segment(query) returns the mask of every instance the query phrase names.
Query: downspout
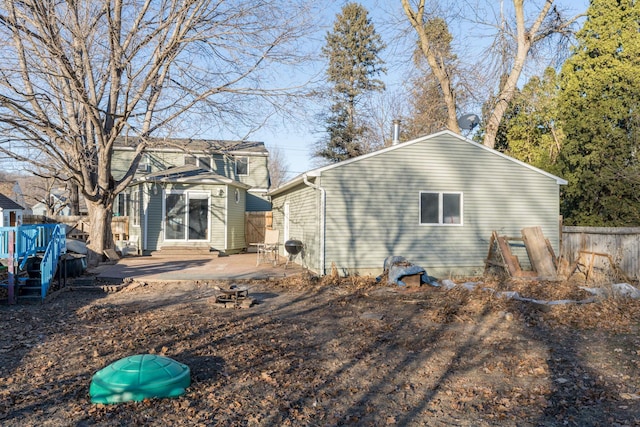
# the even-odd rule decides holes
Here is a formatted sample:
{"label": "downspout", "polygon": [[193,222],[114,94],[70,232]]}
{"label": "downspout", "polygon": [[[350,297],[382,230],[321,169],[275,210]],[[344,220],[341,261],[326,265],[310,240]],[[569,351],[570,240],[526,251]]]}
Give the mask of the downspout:
{"label": "downspout", "polygon": [[308,180],[308,175],[305,173],[303,176],[303,183],[313,189],[320,191],[320,197],[321,195],[320,204],[320,269],[319,274],[324,277],[325,273],[325,213],[326,197],[326,193],[325,189],[316,184],[312,183]]}
{"label": "downspout", "polygon": [[143,221],[140,232],[142,234],[141,238],[141,242],[138,249],[140,255],[144,254],[144,252],[147,248],[148,224],[148,213],[153,187],[156,183],[152,183],[149,187],[146,192],[144,190],[142,195],[143,199],[143,209],[139,209],[144,216]]}

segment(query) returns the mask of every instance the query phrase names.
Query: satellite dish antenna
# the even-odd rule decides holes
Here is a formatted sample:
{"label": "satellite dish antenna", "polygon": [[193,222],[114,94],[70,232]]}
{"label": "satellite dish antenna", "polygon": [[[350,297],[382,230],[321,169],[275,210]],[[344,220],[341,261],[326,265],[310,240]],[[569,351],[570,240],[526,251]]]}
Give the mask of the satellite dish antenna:
{"label": "satellite dish antenna", "polygon": [[471,131],[480,123],[480,119],[478,115],[474,114],[466,114],[458,118],[458,123],[459,127],[463,130]]}

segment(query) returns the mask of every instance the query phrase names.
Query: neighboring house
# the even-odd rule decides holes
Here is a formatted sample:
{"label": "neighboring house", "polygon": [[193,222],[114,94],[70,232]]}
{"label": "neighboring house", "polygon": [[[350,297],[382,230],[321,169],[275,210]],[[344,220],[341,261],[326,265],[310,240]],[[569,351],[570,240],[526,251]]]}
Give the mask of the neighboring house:
{"label": "neighboring house", "polygon": [[3,194],[0,194],[0,227],[4,227],[15,226],[22,224],[22,219],[24,207],[8,197]]}
{"label": "neighboring house", "polygon": [[[242,141],[181,140],[171,139],[160,148],[148,148],[128,191],[119,196],[114,207],[114,215],[129,215],[129,233],[136,236],[143,253],[179,246],[204,247],[226,253],[239,252],[246,248],[245,233],[245,211],[268,211],[272,208],[266,194],[269,186],[268,153],[263,143]],[[122,176],[133,155],[134,140],[127,144],[119,144],[114,153],[112,173],[116,179]],[[174,148],[183,144],[187,149]],[[158,141],[154,141],[154,146],[159,146]]]}
{"label": "neighboring house", "polygon": [[16,181],[0,181],[0,194],[4,195],[18,204],[24,207],[26,207],[25,199],[19,183]]}
{"label": "neighboring house", "polygon": [[[56,190],[51,192],[49,196],[51,201],[51,205],[54,209],[53,216],[69,216],[71,211],[69,206],[67,197],[63,194],[65,190]],[[35,215],[45,216],[49,215],[47,209],[47,205],[43,202],[38,202],[31,207],[32,214]]]}
{"label": "neighboring house", "polygon": [[316,273],[325,274],[335,267],[340,274],[380,274],[385,258],[392,255],[403,256],[411,262],[424,267],[429,274],[441,277],[482,274],[492,232],[497,231],[500,235],[519,236],[523,227],[540,226],[558,254],[560,232],[559,209],[559,188],[567,181],[448,131],[444,131],[396,145],[352,159],[312,170],[271,191],[274,229],[280,230],[282,243],[288,239],[300,239],[305,247],[304,265]]}

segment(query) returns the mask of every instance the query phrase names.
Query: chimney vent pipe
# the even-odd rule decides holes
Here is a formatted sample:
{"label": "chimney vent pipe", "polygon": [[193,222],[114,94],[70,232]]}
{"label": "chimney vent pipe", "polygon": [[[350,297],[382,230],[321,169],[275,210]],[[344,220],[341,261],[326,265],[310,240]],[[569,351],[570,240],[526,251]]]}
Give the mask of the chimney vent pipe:
{"label": "chimney vent pipe", "polygon": [[400,141],[399,142],[400,130],[400,122],[402,122],[398,119],[394,119],[392,123],[393,123],[392,144],[393,145],[397,145]]}

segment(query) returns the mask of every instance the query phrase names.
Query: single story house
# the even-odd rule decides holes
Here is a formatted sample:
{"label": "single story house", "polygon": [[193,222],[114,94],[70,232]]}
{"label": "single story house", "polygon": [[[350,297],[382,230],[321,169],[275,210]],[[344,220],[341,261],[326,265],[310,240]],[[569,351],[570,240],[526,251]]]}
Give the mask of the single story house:
{"label": "single story house", "polygon": [[[49,206],[53,207],[53,216],[69,216],[71,211],[68,200],[63,190],[58,189],[56,190],[52,190],[49,195],[50,202]],[[47,205],[42,201],[33,205],[31,208],[32,215],[46,216],[49,214]]]}
{"label": "single story house", "polygon": [[25,208],[25,214],[29,213],[23,192],[20,185],[18,181],[0,181],[0,194],[2,194]]}
{"label": "single story house", "polygon": [[492,231],[497,231],[500,235],[519,236],[523,227],[540,226],[558,254],[560,231],[559,202],[560,187],[567,181],[449,131],[442,131],[348,160],[311,170],[270,192],[273,210],[273,228],[280,230],[282,243],[289,239],[301,240],[304,245],[303,265],[319,274],[326,274],[335,268],[341,274],[381,274],[386,256],[403,256],[413,263],[425,268],[430,275],[445,277],[456,275],[473,275],[482,273]]}
{"label": "single story house", "polygon": [[9,227],[16,226],[22,224],[22,219],[24,207],[5,195],[0,193],[0,227]]}

